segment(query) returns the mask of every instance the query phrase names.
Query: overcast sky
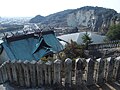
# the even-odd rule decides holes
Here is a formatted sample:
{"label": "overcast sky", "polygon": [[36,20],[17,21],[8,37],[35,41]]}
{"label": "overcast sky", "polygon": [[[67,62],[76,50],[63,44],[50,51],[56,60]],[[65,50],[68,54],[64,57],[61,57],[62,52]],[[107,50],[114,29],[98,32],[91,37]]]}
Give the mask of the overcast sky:
{"label": "overcast sky", "polygon": [[26,17],[32,16],[41,15],[45,16],[56,12],[62,11],[68,9],[74,9],[79,8],[85,6],[97,6],[101,7],[110,8],[116,10],[119,14],[120,12],[120,0],[0,0],[0,16],[4,16],[11,17],[15,16],[16,17],[23,17],[24,15],[24,17],[28,16]]}

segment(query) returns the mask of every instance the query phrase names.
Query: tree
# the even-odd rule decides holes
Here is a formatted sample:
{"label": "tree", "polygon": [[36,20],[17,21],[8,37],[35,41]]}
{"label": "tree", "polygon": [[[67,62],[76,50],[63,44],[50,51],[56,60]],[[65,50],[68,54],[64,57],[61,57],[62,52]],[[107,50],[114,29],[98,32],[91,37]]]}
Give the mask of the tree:
{"label": "tree", "polygon": [[68,43],[65,47],[64,52],[67,58],[71,58],[71,59],[79,57],[84,57],[84,47],[81,45],[79,45],[75,42],[71,40],[71,43]]}
{"label": "tree", "polygon": [[90,38],[88,33],[86,32],[82,37],[83,43],[85,44],[85,48],[88,49],[88,45],[93,42],[91,38]]}
{"label": "tree", "polygon": [[114,24],[113,26],[112,24],[109,28],[109,30],[106,35],[108,40],[120,40],[120,24]]}

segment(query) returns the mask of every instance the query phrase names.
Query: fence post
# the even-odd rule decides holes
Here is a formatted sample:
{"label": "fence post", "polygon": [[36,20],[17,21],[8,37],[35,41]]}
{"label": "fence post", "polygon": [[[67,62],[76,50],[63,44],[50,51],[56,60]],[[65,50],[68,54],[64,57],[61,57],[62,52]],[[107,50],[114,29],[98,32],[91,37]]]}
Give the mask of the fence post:
{"label": "fence post", "polygon": [[119,63],[116,64],[118,64],[118,66],[117,72],[116,79],[118,82],[120,79],[120,57],[120,56],[115,59],[117,60],[118,63],[119,62]]}
{"label": "fence post", "polygon": [[7,80],[7,73],[5,67],[6,62],[5,62],[0,66],[1,70],[3,83],[5,83]]}
{"label": "fence post", "polygon": [[8,77],[8,81],[11,82],[12,82],[12,75],[11,77],[12,73],[11,66],[11,62],[10,61],[6,61],[6,68]]}
{"label": "fence post", "polygon": [[44,67],[43,69],[44,65],[42,60],[41,60],[37,62],[37,66],[36,67],[37,71],[37,75],[38,87],[42,86],[44,83],[44,78],[43,71]]}
{"label": "fence post", "polygon": [[45,63],[45,68],[44,66],[45,72],[45,84],[47,85],[51,85],[52,83],[52,62],[48,60],[49,61]]}
{"label": "fence post", "polygon": [[30,79],[29,66],[29,61],[27,60],[25,60],[22,65],[23,70],[24,74],[24,77],[25,85],[23,86],[30,87]]}
{"label": "fence post", "polygon": [[75,67],[75,83],[77,86],[78,88],[80,85],[80,88],[83,84],[83,72],[85,68],[85,65],[83,64],[85,64],[83,59],[79,58],[77,60],[76,58]]}
{"label": "fence post", "polygon": [[99,82],[98,81],[99,70],[101,58],[97,58],[99,59],[96,59],[94,71],[94,75],[95,83]]}
{"label": "fence post", "polygon": [[64,66],[65,64],[65,86],[67,87],[71,87],[72,83],[72,60],[68,58],[65,60]]}
{"label": "fence post", "polygon": [[[115,81],[117,76],[119,64],[120,63],[119,59],[120,61],[120,56],[116,58],[115,58],[114,62],[115,61],[114,65],[113,74],[113,81]],[[119,73],[119,75],[120,75],[120,74]]]}
{"label": "fence post", "polygon": [[30,74],[31,86],[34,87],[37,85],[36,81],[37,83],[36,76],[36,61],[34,60],[30,62],[29,66],[30,70]]}
{"label": "fence post", "polygon": [[105,75],[104,77],[105,69],[105,60],[101,59],[100,58],[99,65],[98,78],[97,83],[100,84],[105,82]]}
{"label": "fence post", "polygon": [[54,75],[53,84],[57,86],[57,85],[60,86],[62,85],[61,80],[61,60],[58,59],[54,61]]}
{"label": "fence post", "polygon": [[104,81],[106,82],[108,78],[109,66],[111,58],[112,57],[109,57],[105,59],[105,63],[104,74]]}
{"label": "fence post", "polygon": [[16,65],[16,61],[14,59],[11,63],[11,67],[12,73],[11,72],[13,79],[12,83],[15,83],[13,84],[18,85],[18,78],[17,77],[18,73],[17,75]]}
{"label": "fence post", "polygon": [[87,72],[87,80],[86,84],[89,85],[93,85],[95,83],[94,80],[93,75],[94,77],[94,62],[96,61],[92,61],[94,60],[90,58],[88,59],[87,60],[87,65],[88,63],[87,67],[88,65]]}
{"label": "fence post", "polygon": [[116,61],[112,58],[111,57],[107,58],[108,60],[109,65],[108,66],[108,72],[107,81],[113,81],[113,73],[115,62]]}
{"label": "fence post", "polygon": [[6,66],[7,61],[5,61],[4,65],[3,69],[4,67],[5,76],[7,82],[8,80],[7,67],[6,69],[7,64]]}
{"label": "fence post", "polygon": [[1,72],[2,67],[0,65],[0,83],[1,85],[4,81],[3,80],[2,70]]}
{"label": "fence post", "polygon": [[16,65],[18,73],[19,85],[21,86],[25,86],[24,74],[23,67],[22,68],[23,63],[20,59],[18,62],[17,60],[17,65]]}

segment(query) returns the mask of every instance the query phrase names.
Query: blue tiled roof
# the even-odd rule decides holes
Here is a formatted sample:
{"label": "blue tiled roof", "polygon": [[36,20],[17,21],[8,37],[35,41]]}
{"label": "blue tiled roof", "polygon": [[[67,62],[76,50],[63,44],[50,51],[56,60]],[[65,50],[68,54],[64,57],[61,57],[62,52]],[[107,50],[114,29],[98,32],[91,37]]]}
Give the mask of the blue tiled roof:
{"label": "blue tiled roof", "polygon": [[[63,48],[63,47],[58,40],[54,34],[54,32],[52,31],[45,31],[47,32],[42,32],[42,36],[41,33],[41,32],[34,33],[30,34],[13,37],[8,38],[4,39],[4,42],[2,44],[7,54],[11,61],[12,60],[16,60],[14,59],[19,60],[38,60],[44,56],[49,54],[52,53],[56,53],[64,49]],[[39,36],[35,36],[36,33]]]}

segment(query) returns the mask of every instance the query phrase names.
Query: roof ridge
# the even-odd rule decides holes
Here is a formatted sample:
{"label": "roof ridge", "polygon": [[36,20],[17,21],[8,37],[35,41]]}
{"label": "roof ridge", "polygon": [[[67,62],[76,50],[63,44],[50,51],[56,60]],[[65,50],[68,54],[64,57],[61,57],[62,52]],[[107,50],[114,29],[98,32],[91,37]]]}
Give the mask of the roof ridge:
{"label": "roof ridge", "polygon": [[25,33],[24,30],[22,34],[21,33],[19,34],[14,34],[10,36],[6,35],[2,38],[4,40],[2,41],[7,40],[9,42],[15,41],[27,38],[34,37],[35,37],[35,34],[41,35],[40,34],[44,35],[49,34],[54,34],[54,31],[50,30],[51,31],[41,31],[29,32]]}

